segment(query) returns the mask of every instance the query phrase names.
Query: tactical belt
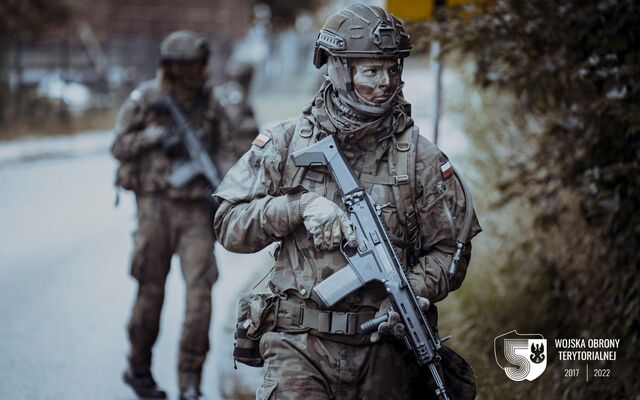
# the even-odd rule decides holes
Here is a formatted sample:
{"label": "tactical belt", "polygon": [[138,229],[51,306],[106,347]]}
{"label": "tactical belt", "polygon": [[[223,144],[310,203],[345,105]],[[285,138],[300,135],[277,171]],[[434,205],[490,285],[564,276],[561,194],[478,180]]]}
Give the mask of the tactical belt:
{"label": "tactical belt", "polygon": [[294,329],[309,328],[321,333],[337,334],[349,336],[363,334],[365,333],[360,329],[360,325],[374,318],[376,313],[374,311],[356,312],[341,312],[308,308],[305,303],[282,299],[280,301],[276,327],[283,329]]}

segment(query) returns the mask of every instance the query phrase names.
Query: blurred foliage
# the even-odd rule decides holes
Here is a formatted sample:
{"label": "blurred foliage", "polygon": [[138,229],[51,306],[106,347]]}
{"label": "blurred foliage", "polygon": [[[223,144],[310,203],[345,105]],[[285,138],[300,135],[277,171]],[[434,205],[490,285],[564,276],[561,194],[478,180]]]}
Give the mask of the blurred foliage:
{"label": "blurred foliage", "polygon": [[69,20],[72,12],[63,0],[1,0],[0,5],[0,128],[4,127],[10,123],[7,108],[15,107],[13,95],[9,89],[9,49],[13,42],[35,39],[43,35],[49,27],[61,24]]}
{"label": "blurred foliage", "polygon": [[[589,2],[533,0],[504,0],[486,13],[467,18],[446,17],[446,25],[412,24],[412,35],[421,46],[436,37],[444,43],[446,52],[472,58],[475,67],[474,80],[480,100],[467,109],[467,127],[483,153],[484,181],[498,192],[482,221],[494,241],[488,249],[474,248],[475,264],[483,273],[470,276],[459,301],[465,340],[463,352],[482,364],[493,356],[486,347],[479,353],[477,344],[515,327],[521,332],[539,332],[552,339],[572,337],[621,338],[620,360],[605,365],[612,368],[612,378],[602,380],[564,379],[557,360],[523,398],[543,398],[545,393],[561,394],[564,398],[632,398],[640,392],[640,359],[634,354],[640,343],[640,280],[638,275],[640,254],[640,4],[630,0],[605,0]],[[478,370],[481,396],[488,398],[504,398],[510,384],[499,369],[487,364],[487,370]],[[606,364],[588,363],[596,368]]]}
{"label": "blurred foliage", "polygon": [[48,28],[52,25],[64,23],[70,18],[71,11],[64,1],[60,0],[4,0],[0,2],[0,36],[5,35],[12,37],[19,37],[25,39],[39,36]]}
{"label": "blurred foliage", "polygon": [[298,15],[303,12],[312,13],[327,3],[327,0],[308,0],[303,2],[294,0],[257,0],[256,4],[267,4],[271,10],[271,22],[275,29],[283,29],[292,26],[295,22]]}

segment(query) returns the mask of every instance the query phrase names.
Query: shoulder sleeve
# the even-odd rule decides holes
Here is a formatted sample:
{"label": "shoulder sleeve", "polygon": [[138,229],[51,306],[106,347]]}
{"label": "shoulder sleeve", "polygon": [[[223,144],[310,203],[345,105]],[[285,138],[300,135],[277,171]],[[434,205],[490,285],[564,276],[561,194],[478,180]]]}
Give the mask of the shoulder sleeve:
{"label": "shoulder sleeve", "polygon": [[214,195],[220,205],[214,220],[214,228],[218,239],[225,248],[237,252],[254,252],[281,238],[290,232],[301,221],[296,212],[296,203],[299,199],[294,195],[283,195],[279,191],[290,140],[295,130],[295,121],[289,120],[262,132],[254,140],[252,146],[229,171]]}
{"label": "shoulder sleeve", "polygon": [[[438,301],[444,298],[449,292],[458,288],[464,278],[470,257],[470,244],[468,244],[464,260],[459,264],[457,276],[450,281],[448,277],[449,264],[456,247],[456,240],[462,228],[467,205],[462,185],[454,173],[451,163],[445,154],[425,138],[419,138],[416,164],[416,181],[417,191],[416,204],[419,211],[421,232],[420,239],[420,256],[417,265],[413,267],[412,280],[422,289],[414,288],[432,301]],[[473,209],[473,220],[469,240],[479,233],[481,229]]]}
{"label": "shoulder sleeve", "polygon": [[115,138],[110,150],[116,159],[123,161],[137,157],[144,146],[143,141],[138,133],[144,128],[144,123],[145,105],[153,89],[153,82],[145,82],[135,89],[121,107],[118,113],[114,130]]}

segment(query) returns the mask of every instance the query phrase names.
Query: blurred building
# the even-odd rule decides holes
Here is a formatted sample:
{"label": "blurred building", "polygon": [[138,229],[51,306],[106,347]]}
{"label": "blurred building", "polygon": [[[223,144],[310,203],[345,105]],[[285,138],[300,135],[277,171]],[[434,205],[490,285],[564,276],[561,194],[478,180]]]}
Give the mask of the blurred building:
{"label": "blurred building", "polygon": [[191,29],[209,38],[213,52],[210,67],[214,81],[222,73],[233,42],[243,36],[250,27],[254,3],[250,0],[184,0],[177,2],[170,0],[94,0],[89,2],[80,0],[65,0],[71,9],[72,17],[65,27],[53,29],[37,41],[28,41],[10,38],[11,60],[10,87],[29,88],[55,76],[58,81],[83,83],[95,93],[110,94],[102,97],[104,102],[113,97],[114,89],[120,96],[137,83],[154,76],[157,66],[160,42],[170,32],[180,29]]}

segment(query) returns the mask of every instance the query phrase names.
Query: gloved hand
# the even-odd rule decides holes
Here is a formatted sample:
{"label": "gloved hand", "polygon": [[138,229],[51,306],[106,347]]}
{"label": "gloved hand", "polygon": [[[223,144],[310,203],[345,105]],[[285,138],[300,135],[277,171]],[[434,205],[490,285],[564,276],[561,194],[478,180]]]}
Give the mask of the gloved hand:
{"label": "gloved hand", "polygon": [[[402,340],[405,334],[405,327],[401,321],[400,315],[393,309],[391,301],[388,297],[381,303],[378,313],[374,316],[377,317],[385,314],[389,315],[387,321],[380,324],[377,330],[371,334],[370,339],[371,343],[376,343],[384,336],[392,337],[399,340]],[[426,313],[430,305],[429,300],[421,296],[417,296],[418,303],[423,313]]]}
{"label": "gloved hand", "polygon": [[161,146],[164,151],[171,151],[178,145],[182,143],[178,135],[172,129],[154,124],[150,124],[142,131],[142,141],[145,147]]}
{"label": "gloved hand", "polygon": [[153,145],[158,144],[162,142],[163,138],[166,134],[167,128],[154,124],[149,124],[151,125],[146,126],[142,133],[142,140],[148,145]]}
{"label": "gloved hand", "polygon": [[300,203],[300,208],[304,224],[307,230],[313,237],[314,246],[321,250],[332,250],[338,248],[344,237],[347,241],[348,245],[353,247],[357,246],[355,231],[345,212],[335,203],[315,193],[305,193],[301,196]]}

